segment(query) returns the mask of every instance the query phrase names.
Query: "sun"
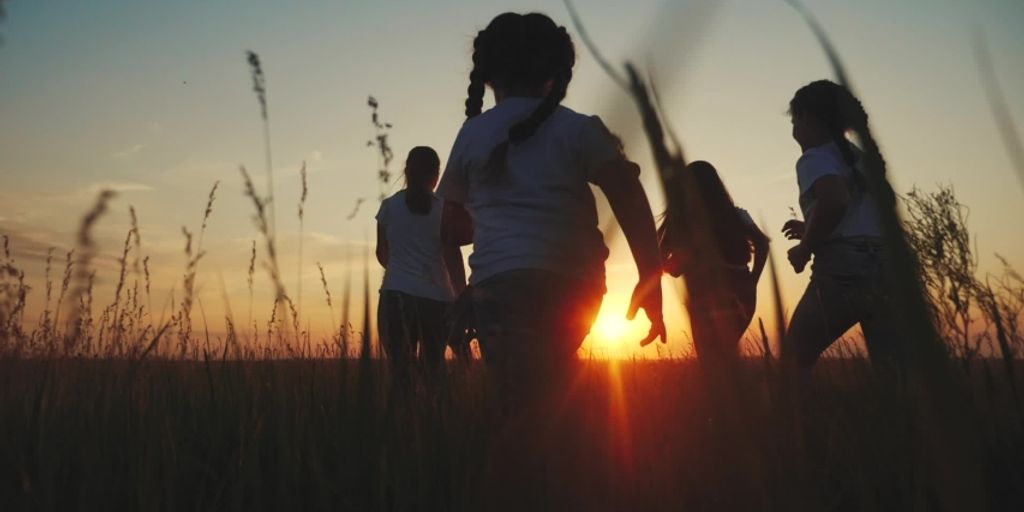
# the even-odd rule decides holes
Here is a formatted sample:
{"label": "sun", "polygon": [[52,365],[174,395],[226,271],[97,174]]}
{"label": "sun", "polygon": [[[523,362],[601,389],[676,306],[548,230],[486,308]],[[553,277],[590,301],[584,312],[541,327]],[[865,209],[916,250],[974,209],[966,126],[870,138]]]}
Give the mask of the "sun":
{"label": "sun", "polygon": [[584,353],[594,357],[607,358],[624,358],[635,352],[636,342],[641,339],[646,330],[642,318],[631,322],[625,318],[629,297],[616,294],[607,294],[591,328],[585,343]]}
{"label": "sun", "polygon": [[596,320],[591,332],[605,342],[616,342],[621,340],[624,336],[629,328],[629,322],[623,317],[621,312],[604,312],[603,310]]}

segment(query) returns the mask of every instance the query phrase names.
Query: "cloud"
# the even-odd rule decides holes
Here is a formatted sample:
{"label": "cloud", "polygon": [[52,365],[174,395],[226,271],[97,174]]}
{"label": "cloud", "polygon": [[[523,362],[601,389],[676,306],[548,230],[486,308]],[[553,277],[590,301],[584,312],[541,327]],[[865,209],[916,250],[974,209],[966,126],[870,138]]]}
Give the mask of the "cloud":
{"label": "cloud", "polygon": [[118,151],[112,154],[113,157],[117,159],[126,159],[131,157],[139,153],[147,146],[143,144],[135,144],[129,148]]}
{"label": "cloud", "polygon": [[111,182],[100,182],[94,183],[81,190],[81,192],[91,196],[97,194],[103,190],[110,190],[118,193],[139,191],[146,192],[156,190],[152,186],[140,183],[109,181]]}

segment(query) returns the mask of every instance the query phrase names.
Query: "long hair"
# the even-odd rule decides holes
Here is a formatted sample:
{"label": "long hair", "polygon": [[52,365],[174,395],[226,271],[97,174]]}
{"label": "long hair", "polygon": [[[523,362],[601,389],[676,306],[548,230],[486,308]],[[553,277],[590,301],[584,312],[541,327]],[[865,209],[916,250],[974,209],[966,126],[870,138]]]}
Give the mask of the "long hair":
{"label": "long hair", "polygon": [[861,103],[847,88],[828,80],[820,80],[809,83],[797,90],[790,102],[789,114],[796,115],[810,114],[822,123],[839,149],[846,164],[851,167],[856,185],[862,189],[864,188],[864,178],[856,168],[858,158],[846,136],[847,132],[858,126],[866,126],[868,116]]}
{"label": "long hair", "polygon": [[486,166],[491,178],[502,176],[506,168],[509,148],[528,140],[556,108],[565,97],[575,61],[575,49],[566,28],[558,25],[546,15],[538,13],[521,14],[508,12],[495,17],[474,39],[473,64],[465,107],[466,118],[471,118],[481,113],[486,84],[499,88],[541,91],[550,82],[551,88],[530,115],[510,127],[507,139],[492,149]]}
{"label": "long hair", "polygon": [[[694,184],[710,230],[718,247],[720,255],[725,262],[731,264],[746,264],[750,259],[751,247],[741,218],[732,199],[714,166],[705,161],[695,161],[688,164],[684,172],[692,175]],[[667,218],[658,229],[659,241],[663,259],[676,250],[692,252],[693,248],[685,247],[681,248],[669,247],[668,229],[676,229],[669,226]]]}
{"label": "long hair", "polygon": [[425,215],[430,212],[432,204],[432,190],[439,176],[440,161],[438,155],[432,148],[425,146],[417,146],[410,151],[407,157],[404,172],[406,183],[405,202],[410,212],[420,215]]}

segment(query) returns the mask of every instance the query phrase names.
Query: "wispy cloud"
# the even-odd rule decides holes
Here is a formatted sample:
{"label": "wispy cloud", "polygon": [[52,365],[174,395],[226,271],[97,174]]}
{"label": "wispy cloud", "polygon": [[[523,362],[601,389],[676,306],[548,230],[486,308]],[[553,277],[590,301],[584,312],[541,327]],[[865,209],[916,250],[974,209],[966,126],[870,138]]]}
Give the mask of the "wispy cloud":
{"label": "wispy cloud", "polygon": [[146,148],[146,144],[136,144],[131,147],[114,152],[112,156],[117,159],[127,159],[141,152]]}
{"label": "wispy cloud", "polygon": [[99,182],[89,185],[80,191],[91,196],[96,194],[103,190],[110,190],[118,193],[139,191],[146,192],[156,190],[152,186],[140,183],[108,181],[110,182]]}

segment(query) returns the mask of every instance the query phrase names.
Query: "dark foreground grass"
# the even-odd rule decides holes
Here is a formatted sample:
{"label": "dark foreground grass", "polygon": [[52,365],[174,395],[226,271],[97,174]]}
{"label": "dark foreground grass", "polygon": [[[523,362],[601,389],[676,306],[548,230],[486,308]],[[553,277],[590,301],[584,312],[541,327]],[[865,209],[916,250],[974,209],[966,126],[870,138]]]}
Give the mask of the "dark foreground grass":
{"label": "dark foreground grass", "polygon": [[[375,361],[361,379],[357,361],[319,360],[220,362],[132,362],[105,360],[9,360],[0,362],[0,510],[470,510],[512,508],[584,510],[941,510],[934,474],[921,450],[929,430],[900,386],[874,376],[862,360],[828,360],[819,367],[794,419],[782,405],[774,369],[759,359],[742,365],[741,433],[727,431],[696,364],[689,361],[635,362],[583,362],[568,391],[518,414],[505,414],[488,390],[482,366],[452,368],[433,394],[419,387],[410,401],[389,390],[387,374]],[[971,381],[970,418],[980,434],[987,495],[998,510],[1024,510],[1024,449],[1019,412],[995,362],[980,360],[961,376]]]}

